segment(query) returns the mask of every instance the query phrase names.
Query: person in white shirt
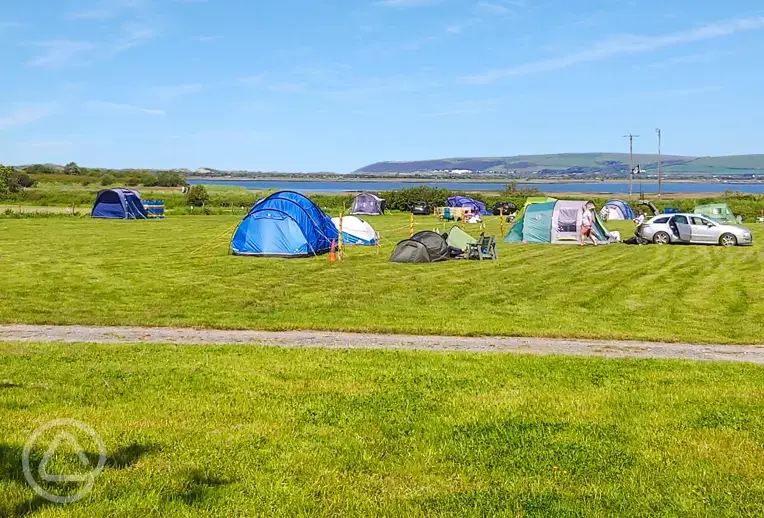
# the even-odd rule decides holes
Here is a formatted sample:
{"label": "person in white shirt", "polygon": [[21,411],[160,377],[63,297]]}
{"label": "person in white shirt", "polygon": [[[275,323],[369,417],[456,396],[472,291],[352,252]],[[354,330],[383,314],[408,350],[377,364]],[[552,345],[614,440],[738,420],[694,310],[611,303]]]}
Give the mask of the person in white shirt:
{"label": "person in white shirt", "polygon": [[581,241],[580,246],[584,246],[587,235],[591,239],[594,245],[597,246],[597,242],[595,237],[593,233],[594,219],[593,212],[589,206],[584,206],[582,211],[581,230]]}
{"label": "person in white shirt", "polygon": [[645,220],[645,216],[644,212],[640,212],[638,216],[634,221],[636,223],[637,227],[641,226],[644,222]]}

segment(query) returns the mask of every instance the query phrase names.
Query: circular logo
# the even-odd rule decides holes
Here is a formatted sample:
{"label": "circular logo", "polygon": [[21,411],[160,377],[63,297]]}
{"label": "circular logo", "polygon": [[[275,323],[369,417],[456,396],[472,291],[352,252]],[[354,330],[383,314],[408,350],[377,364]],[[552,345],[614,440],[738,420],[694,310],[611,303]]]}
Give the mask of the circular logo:
{"label": "circular logo", "polygon": [[[74,502],[82,498],[92,490],[95,479],[102,471],[106,462],[106,450],[102,439],[89,425],[73,419],[56,419],[37,428],[26,442],[22,455],[22,466],[25,479],[35,492],[43,498],[51,502],[65,504]],[[69,456],[75,458],[82,467],[77,473],[65,474],[49,472],[50,464],[57,458],[63,456],[64,448]],[[36,471],[37,479],[31,466],[30,458],[33,448],[39,443],[47,447]],[[94,467],[81,444],[89,445],[93,444],[97,446],[99,456],[97,463]],[[53,488],[58,484],[63,494],[55,493]],[[79,490],[72,494],[72,486],[76,486]]]}

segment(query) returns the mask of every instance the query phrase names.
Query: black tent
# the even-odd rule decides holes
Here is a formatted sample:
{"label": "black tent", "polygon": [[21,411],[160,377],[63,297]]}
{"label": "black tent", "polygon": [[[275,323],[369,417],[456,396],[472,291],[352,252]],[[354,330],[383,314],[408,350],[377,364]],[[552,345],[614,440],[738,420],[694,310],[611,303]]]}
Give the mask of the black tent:
{"label": "black tent", "polygon": [[399,242],[390,259],[391,262],[411,263],[421,263],[434,262],[448,260],[450,255],[450,250],[446,241],[440,234],[430,231],[423,231],[416,234],[410,239]]}

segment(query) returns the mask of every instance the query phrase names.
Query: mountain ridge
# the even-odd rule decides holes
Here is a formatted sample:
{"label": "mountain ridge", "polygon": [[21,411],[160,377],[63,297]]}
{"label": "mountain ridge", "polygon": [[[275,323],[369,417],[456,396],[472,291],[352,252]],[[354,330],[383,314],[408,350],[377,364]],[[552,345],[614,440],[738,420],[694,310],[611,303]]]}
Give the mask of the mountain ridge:
{"label": "mountain ridge", "polygon": [[[629,153],[590,153],[569,153],[507,156],[503,157],[462,157],[409,161],[385,161],[373,163],[356,170],[353,174],[439,174],[500,175],[530,177],[584,177],[588,176],[611,177],[623,177],[629,174]],[[764,154],[748,154],[750,155],[704,156],[662,155],[662,169],[667,177],[700,176],[764,176]],[[633,154],[632,163],[635,168],[638,164],[647,176],[657,175],[659,156],[655,154]]]}

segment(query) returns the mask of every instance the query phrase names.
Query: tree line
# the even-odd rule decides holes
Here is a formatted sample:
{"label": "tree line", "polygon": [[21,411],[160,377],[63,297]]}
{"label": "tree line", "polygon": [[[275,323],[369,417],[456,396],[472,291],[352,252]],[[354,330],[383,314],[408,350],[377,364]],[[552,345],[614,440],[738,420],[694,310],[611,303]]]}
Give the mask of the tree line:
{"label": "tree line", "polygon": [[95,184],[106,186],[118,184],[130,187],[142,186],[147,187],[174,187],[185,186],[187,182],[186,175],[177,171],[155,171],[135,169],[118,170],[98,168],[90,168],[80,167],[73,161],[63,167],[59,166],[43,164],[36,164],[17,168],[20,173],[24,174],[37,181],[44,180],[55,181],[61,183],[78,183],[84,186]]}

